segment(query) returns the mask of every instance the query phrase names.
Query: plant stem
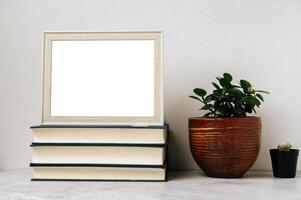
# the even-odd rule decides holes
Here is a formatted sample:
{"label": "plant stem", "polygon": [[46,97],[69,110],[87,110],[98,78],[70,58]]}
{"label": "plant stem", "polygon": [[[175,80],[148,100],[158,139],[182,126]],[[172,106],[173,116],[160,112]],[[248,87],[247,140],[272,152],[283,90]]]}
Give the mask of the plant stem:
{"label": "plant stem", "polygon": [[[205,106],[208,105],[203,96],[201,97],[203,101],[202,104],[203,102]],[[214,109],[213,111],[212,108],[208,108],[210,112],[214,115],[215,115]]]}

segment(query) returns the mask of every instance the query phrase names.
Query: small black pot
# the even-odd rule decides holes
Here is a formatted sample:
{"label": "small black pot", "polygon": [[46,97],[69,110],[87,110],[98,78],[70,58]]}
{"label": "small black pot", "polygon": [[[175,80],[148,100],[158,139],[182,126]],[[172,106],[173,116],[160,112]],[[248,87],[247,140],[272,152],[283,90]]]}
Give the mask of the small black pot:
{"label": "small black pot", "polygon": [[281,178],[294,178],[296,174],[297,161],[298,159],[299,150],[295,149],[291,149],[288,151],[280,151],[277,149],[270,149],[270,153],[271,157],[273,172],[274,177]]}

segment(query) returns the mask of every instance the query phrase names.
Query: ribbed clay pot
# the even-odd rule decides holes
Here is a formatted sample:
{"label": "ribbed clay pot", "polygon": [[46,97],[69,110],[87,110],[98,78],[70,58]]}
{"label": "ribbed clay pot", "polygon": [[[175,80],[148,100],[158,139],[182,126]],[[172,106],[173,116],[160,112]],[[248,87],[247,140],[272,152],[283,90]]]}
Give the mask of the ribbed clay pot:
{"label": "ribbed clay pot", "polygon": [[189,134],[190,148],[194,159],[200,168],[204,171],[207,176],[223,178],[237,178],[242,177],[247,170],[253,165],[257,158],[260,149],[261,137],[261,119],[258,117],[244,117],[240,118],[189,118]]}

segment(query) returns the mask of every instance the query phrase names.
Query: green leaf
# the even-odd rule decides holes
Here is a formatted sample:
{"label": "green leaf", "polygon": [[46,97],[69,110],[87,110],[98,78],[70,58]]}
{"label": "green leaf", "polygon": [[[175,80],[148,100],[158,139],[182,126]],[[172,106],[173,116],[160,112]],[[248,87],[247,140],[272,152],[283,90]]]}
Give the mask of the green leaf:
{"label": "green leaf", "polygon": [[255,90],[257,92],[262,93],[271,94],[269,92],[260,90]]}
{"label": "green leaf", "polygon": [[236,97],[240,98],[244,95],[243,94],[239,89],[230,89],[229,88],[228,93]]}
{"label": "green leaf", "polygon": [[259,107],[260,103],[261,104],[259,100],[256,98],[252,96],[247,96],[245,99],[245,101],[246,103],[251,105],[252,107],[257,106]]}
{"label": "green leaf", "polygon": [[203,89],[199,88],[196,88],[192,91],[197,95],[203,97],[208,93]]}
{"label": "green leaf", "polygon": [[212,85],[218,90],[222,89],[216,84],[217,83],[212,82]]}
{"label": "green leaf", "polygon": [[228,80],[224,78],[220,78],[219,81],[220,85],[225,88],[228,88],[231,84]]}
{"label": "green leaf", "polygon": [[203,103],[203,101],[197,97],[195,96],[189,96],[189,97],[197,100]]}
{"label": "green leaf", "polygon": [[240,114],[244,111],[238,106],[235,106],[234,109],[235,112],[239,114]]}
{"label": "green leaf", "polygon": [[257,93],[256,95],[263,103],[264,101],[264,99],[262,95]]}
{"label": "green leaf", "polygon": [[224,73],[223,75],[224,79],[225,79],[230,82],[233,80],[232,76],[228,73]]}
{"label": "green leaf", "polygon": [[221,98],[223,99],[223,100],[230,103],[230,102],[234,102],[233,101],[235,97],[234,97],[231,95],[227,95]]}
{"label": "green leaf", "polygon": [[211,94],[207,96],[206,95],[205,102],[209,102],[212,101],[213,94]]}
{"label": "green leaf", "polygon": [[220,100],[216,100],[214,103],[214,107],[219,107],[220,105],[220,104],[224,103]]}
{"label": "green leaf", "polygon": [[252,97],[253,100],[256,106],[259,107],[260,104],[261,106],[261,102],[255,97]]}
{"label": "green leaf", "polygon": [[225,115],[225,108],[223,107],[219,107],[217,108],[216,109],[216,110],[218,114],[218,115],[223,116]]}
{"label": "green leaf", "polygon": [[214,90],[213,93],[213,97],[215,97],[215,99],[219,99],[222,98],[221,90]]}
{"label": "green leaf", "polygon": [[204,117],[208,117],[213,113],[207,113],[202,116]]}
{"label": "green leaf", "polygon": [[207,110],[212,108],[214,106],[211,104],[206,104],[208,105],[204,105],[200,110]]}
{"label": "green leaf", "polygon": [[240,80],[240,84],[244,91],[245,92],[246,92],[250,89],[248,88],[251,88],[251,85],[248,81],[244,80]]}
{"label": "green leaf", "polygon": [[253,106],[249,105],[246,105],[245,107],[245,111],[249,113],[252,113]]}

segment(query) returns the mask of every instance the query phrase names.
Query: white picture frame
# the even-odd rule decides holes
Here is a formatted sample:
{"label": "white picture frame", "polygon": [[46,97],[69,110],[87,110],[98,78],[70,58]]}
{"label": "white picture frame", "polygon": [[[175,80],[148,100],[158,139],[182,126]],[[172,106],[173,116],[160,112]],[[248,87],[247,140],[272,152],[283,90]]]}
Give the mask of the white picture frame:
{"label": "white picture frame", "polygon": [[[42,124],[73,124],[128,125],[163,125],[162,69],[162,55],[161,32],[44,32],[44,75]],[[92,64],[94,58],[98,62],[101,69],[105,70],[106,66],[122,67],[118,64],[109,64],[110,60],[103,64],[103,58],[110,56],[108,52],[117,52],[115,56],[111,61],[121,60],[128,65],[137,65],[136,68],[131,67],[131,70],[137,69],[138,65],[142,67],[147,66],[144,70],[138,70],[141,74],[134,72],[135,76],[131,76],[133,72],[122,69],[124,76],[129,76],[129,78],[124,78],[122,83],[117,83],[122,86],[125,81],[136,81],[128,85],[132,86],[131,96],[125,94],[129,106],[125,103],[117,109],[112,114],[109,112],[114,110],[112,103],[100,103],[103,102],[110,102],[111,98],[116,98],[114,93],[107,94],[105,101],[98,93],[97,87],[101,85],[103,89],[98,92],[109,91],[103,88],[108,87],[119,81],[114,79],[111,72],[106,72],[112,79],[105,79],[111,83],[105,84],[99,80],[104,81],[105,77],[101,78],[94,76],[94,81],[93,85],[89,83],[90,77],[79,85],[73,74],[85,74],[85,69],[99,70],[98,67],[88,68]],[[97,95],[93,96],[92,92],[86,92],[86,89],[78,89],[85,84],[84,88],[94,89]],[[78,64],[88,56],[90,64],[83,65]],[[145,52],[145,59],[136,60],[141,52]],[[139,85],[143,86],[145,81],[148,89],[145,91],[139,89]],[[110,45],[117,50],[107,51],[102,49],[106,47],[110,47]],[[71,70],[74,64],[77,70],[73,73]],[[103,56],[98,54],[98,52],[105,52]],[[139,97],[139,91],[143,91],[141,95]],[[84,58],[80,55],[89,55]],[[86,98],[79,100],[83,95]],[[140,106],[135,110],[135,105]],[[138,91],[136,96],[135,88]],[[125,58],[124,54],[129,55]],[[77,91],[72,93],[68,91]],[[99,73],[97,70],[94,74]],[[96,98],[95,102],[91,101]],[[92,50],[87,54],[86,52]]]}

